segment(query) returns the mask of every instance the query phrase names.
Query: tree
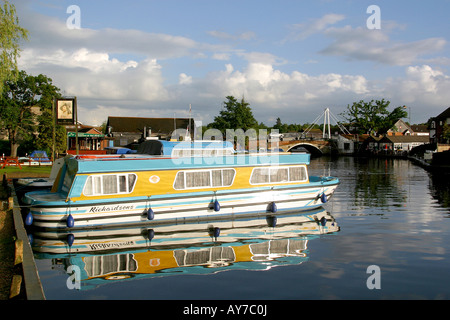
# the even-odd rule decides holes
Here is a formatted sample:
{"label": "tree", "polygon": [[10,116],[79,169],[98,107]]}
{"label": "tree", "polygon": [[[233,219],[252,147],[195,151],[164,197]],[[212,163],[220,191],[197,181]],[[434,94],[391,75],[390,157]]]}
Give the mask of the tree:
{"label": "tree", "polygon": [[[52,80],[44,75],[33,76],[29,75],[24,71],[20,71],[16,81],[7,80],[4,84],[4,90],[0,98],[0,123],[7,133],[11,148],[11,156],[16,157],[18,148],[21,143],[29,139],[34,139],[37,146],[49,150],[48,145],[52,146],[53,117],[51,113],[52,108],[53,98],[60,96],[59,89],[52,84]],[[61,133],[63,129],[59,128],[57,132]],[[38,116],[37,110],[42,114]],[[62,137],[64,142],[66,137]]]}
{"label": "tree", "polygon": [[245,131],[251,128],[257,129],[259,127],[258,123],[254,117],[248,102],[247,104],[243,97],[239,103],[233,96],[227,96],[227,101],[224,102],[224,108],[220,111],[220,115],[214,118],[214,122],[210,123],[207,127],[217,129],[224,133],[226,129],[241,129]]}
{"label": "tree", "polygon": [[369,102],[359,101],[347,106],[347,110],[341,114],[350,124],[351,126],[355,127],[357,132],[361,134],[367,133],[368,134],[377,134],[385,132],[393,126],[396,121],[407,116],[407,112],[405,111],[405,107],[397,107],[391,113],[387,109],[390,103],[391,102],[383,100],[372,100]]}
{"label": "tree", "polygon": [[447,140],[447,144],[450,140],[450,125],[448,124],[444,124],[443,129],[442,135],[442,139]]}
{"label": "tree", "polygon": [[276,123],[273,127],[273,129],[278,129],[279,134],[280,133],[284,133],[288,132],[288,125],[282,123],[280,118],[278,117],[276,121]]}
{"label": "tree", "polygon": [[28,31],[25,29],[19,26],[19,21],[16,12],[15,6],[9,3],[8,0],[3,0],[3,7],[0,5],[0,94],[3,92],[4,81],[17,79],[19,73],[17,65],[17,60],[20,50],[19,43],[21,39],[28,39]]}

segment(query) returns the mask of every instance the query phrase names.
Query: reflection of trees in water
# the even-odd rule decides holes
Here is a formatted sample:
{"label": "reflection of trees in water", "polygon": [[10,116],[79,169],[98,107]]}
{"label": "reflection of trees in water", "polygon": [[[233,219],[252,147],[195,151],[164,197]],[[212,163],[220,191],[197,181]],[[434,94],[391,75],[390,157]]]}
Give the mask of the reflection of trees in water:
{"label": "reflection of trees in water", "polygon": [[359,206],[385,208],[390,205],[399,206],[406,202],[407,198],[407,192],[404,188],[405,183],[404,175],[404,171],[408,169],[408,163],[402,160],[390,159],[372,158],[365,161],[355,161],[356,176],[356,180],[354,196],[354,204]]}
{"label": "reflection of trees in water", "polygon": [[436,172],[432,172],[434,173],[430,173],[430,181],[429,186],[430,192],[432,197],[437,200],[439,204],[446,208],[450,208],[450,183],[449,185],[450,177],[450,173]]}
{"label": "reflection of trees in water", "polygon": [[333,159],[322,157],[311,162],[310,174],[315,175],[330,175],[338,177],[342,183],[338,187],[337,192],[344,195],[351,206],[356,207],[367,207],[386,208],[390,206],[402,206],[407,200],[407,189],[410,182],[408,176],[408,172],[412,163],[406,160],[396,159],[374,158],[341,157]]}

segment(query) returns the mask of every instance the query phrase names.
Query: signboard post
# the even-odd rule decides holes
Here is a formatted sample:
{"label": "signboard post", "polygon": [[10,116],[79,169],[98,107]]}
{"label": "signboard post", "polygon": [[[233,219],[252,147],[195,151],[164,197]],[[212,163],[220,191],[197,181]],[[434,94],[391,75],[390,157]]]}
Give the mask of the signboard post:
{"label": "signboard post", "polygon": [[[77,107],[77,97],[64,97],[59,99],[55,99],[55,103],[54,108],[56,108],[56,123],[60,125],[75,125],[76,139],[76,154],[79,155],[78,136],[78,130]],[[55,136],[55,128],[54,130],[54,138]],[[55,148],[53,145],[53,149]],[[54,142],[55,145],[55,139]],[[54,154],[54,149],[53,152]]]}

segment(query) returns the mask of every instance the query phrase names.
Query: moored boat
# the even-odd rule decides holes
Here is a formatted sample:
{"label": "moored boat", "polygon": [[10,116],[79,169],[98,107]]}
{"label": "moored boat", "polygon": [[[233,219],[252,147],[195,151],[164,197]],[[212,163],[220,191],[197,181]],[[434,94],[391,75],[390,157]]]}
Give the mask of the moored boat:
{"label": "moored boat", "polygon": [[30,192],[24,195],[24,203],[31,208],[25,222],[43,228],[97,228],[140,224],[197,221],[214,217],[252,215],[313,209],[322,206],[333,194],[340,181],[334,177],[309,176],[307,170],[310,159],[309,154],[269,153],[218,156],[214,157],[175,157],[134,155],[87,156],[67,157],[51,190]]}

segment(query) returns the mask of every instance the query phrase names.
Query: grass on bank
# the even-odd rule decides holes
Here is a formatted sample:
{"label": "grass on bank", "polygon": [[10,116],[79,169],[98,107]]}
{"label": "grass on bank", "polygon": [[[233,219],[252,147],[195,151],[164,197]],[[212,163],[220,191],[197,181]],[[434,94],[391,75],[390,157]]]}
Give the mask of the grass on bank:
{"label": "grass on bank", "polygon": [[9,179],[29,177],[49,177],[51,172],[52,166],[36,166],[22,165],[21,168],[14,166],[8,166],[0,170],[1,178],[6,174],[6,177]]}

